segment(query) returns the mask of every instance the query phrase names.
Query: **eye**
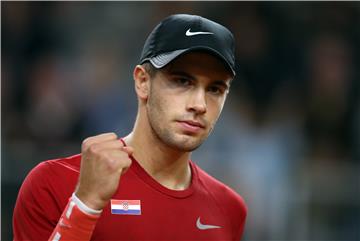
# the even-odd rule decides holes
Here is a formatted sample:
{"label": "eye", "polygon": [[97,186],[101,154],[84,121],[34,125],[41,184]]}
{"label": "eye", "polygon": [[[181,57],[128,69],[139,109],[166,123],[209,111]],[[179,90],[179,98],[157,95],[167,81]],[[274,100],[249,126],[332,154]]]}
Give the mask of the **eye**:
{"label": "eye", "polygon": [[208,91],[212,93],[213,94],[219,95],[224,93],[225,90],[222,88],[218,86],[210,86],[208,89]]}
{"label": "eye", "polygon": [[183,77],[177,77],[179,78],[175,78],[176,85],[177,84],[180,86],[187,86],[191,85],[191,80],[187,78]]}

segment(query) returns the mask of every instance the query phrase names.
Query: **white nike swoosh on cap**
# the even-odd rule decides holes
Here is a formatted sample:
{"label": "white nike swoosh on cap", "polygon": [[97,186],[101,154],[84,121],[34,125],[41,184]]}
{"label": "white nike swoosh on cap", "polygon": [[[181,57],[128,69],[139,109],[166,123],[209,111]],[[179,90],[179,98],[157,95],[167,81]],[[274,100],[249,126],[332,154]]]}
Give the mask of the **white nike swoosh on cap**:
{"label": "white nike swoosh on cap", "polygon": [[196,32],[191,32],[191,31],[190,27],[186,32],[186,34],[184,35],[189,36],[199,35],[206,34],[213,34],[215,33],[209,32],[200,32],[202,31]]}
{"label": "white nike swoosh on cap", "polygon": [[197,228],[201,230],[214,229],[221,228],[221,226],[212,225],[202,224],[200,221],[200,217],[198,217],[196,224]]}

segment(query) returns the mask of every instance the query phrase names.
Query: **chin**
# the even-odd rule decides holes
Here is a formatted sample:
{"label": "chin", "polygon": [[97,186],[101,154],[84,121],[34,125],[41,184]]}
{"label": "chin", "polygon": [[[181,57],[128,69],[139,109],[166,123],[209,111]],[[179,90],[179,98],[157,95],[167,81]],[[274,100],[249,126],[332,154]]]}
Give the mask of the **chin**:
{"label": "chin", "polygon": [[198,148],[206,139],[208,135],[204,133],[193,134],[180,131],[178,132],[173,129],[169,128],[154,128],[154,133],[160,141],[169,147],[175,150],[183,152],[191,152]]}
{"label": "chin", "polygon": [[177,138],[175,138],[169,143],[172,147],[184,152],[191,152],[195,150],[199,147],[200,147],[203,142],[204,142],[206,138],[201,138],[192,136],[184,135]]}

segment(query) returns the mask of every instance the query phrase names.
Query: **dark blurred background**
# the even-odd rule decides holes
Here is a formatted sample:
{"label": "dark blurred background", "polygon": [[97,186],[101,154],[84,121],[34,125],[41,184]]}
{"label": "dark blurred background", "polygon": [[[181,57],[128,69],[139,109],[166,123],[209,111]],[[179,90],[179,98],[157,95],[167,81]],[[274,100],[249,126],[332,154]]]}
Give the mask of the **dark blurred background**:
{"label": "dark blurred background", "polygon": [[86,137],[109,131],[125,136],[132,128],[137,108],[137,101],[133,88],[132,69],[137,64],[145,38],[161,19],[173,13],[190,13],[204,16],[228,26],[235,35],[238,73],[217,127],[205,144],[193,154],[193,160],[210,173],[238,191],[246,200],[249,210],[244,240],[360,240],[360,15],[360,2],[130,2],[5,2],[1,1],[1,127],[2,131],[1,160],[1,240],[12,240],[11,218],[18,190],[27,173],[41,161],[79,153],[82,140]]}

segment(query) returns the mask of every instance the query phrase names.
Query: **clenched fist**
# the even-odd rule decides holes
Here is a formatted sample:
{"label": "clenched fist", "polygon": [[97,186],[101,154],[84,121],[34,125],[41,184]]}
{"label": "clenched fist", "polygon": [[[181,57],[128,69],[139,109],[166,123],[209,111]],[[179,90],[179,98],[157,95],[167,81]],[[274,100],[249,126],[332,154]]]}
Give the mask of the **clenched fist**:
{"label": "clenched fist", "polygon": [[107,133],[85,139],[82,144],[82,156],[79,181],[75,193],[77,197],[89,207],[98,210],[102,209],[105,206],[116,191],[118,187],[121,175],[131,166],[131,160],[129,157],[134,150],[130,147],[124,146],[122,142],[118,139],[117,135],[113,133]]}

